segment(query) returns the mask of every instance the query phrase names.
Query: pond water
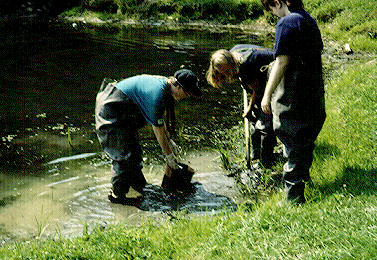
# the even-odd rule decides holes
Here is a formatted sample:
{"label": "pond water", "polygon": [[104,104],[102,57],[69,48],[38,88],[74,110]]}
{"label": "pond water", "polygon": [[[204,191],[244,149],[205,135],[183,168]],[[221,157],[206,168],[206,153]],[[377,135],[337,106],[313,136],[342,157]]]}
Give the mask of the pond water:
{"label": "pond water", "polygon": [[[200,214],[236,208],[241,199],[231,178],[227,177],[221,168],[219,157],[216,152],[203,152],[211,143],[212,134],[219,129],[232,127],[240,120],[242,92],[234,86],[220,90],[211,88],[204,80],[210,53],[219,48],[229,49],[237,43],[251,43],[271,47],[272,37],[264,37],[239,29],[200,28],[194,29],[185,27],[172,29],[160,26],[95,26],[80,22],[76,23],[53,21],[17,20],[0,23],[0,48],[1,58],[0,81],[0,137],[0,242],[25,237],[56,234],[79,235],[86,223],[109,223],[123,221],[135,226],[147,216],[162,217],[161,213],[176,209]],[[176,105],[178,126],[188,145],[196,148],[182,156],[182,161],[191,165],[196,171],[194,178],[196,193],[186,198],[165,198],[159,187],[164,169],[160,161],[152,160],[160,151],[151,131],[147,128],[141,133],[141,142],[145,149],[145,166],[143,171],[150,186],[151,199],[138,207],[111,205],[105,197],[110,187],[109,162],[102,154],[94,132],[94,108],[95,96],[103,77],[119,79],[143,73],[170,76],[180,68],[192,69],[199,77],[204,96],[201,100],[188,100]],[[197,147],[203,147],[203,151],[198,151]]]}

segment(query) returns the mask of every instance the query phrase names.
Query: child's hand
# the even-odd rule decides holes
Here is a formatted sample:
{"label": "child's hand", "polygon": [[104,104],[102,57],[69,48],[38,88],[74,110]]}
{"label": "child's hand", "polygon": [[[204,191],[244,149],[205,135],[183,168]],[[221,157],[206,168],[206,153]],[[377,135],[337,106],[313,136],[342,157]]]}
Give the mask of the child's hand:
{"label": "child's hand", "polygon": [[171,147],[171,148],[174,154],[174,155],[178,156],[181,153],[182,149],[182,148],[175,143],[171,138],[169,142]]}
{"label": "child's hand", "polygon": [[243,118],[247,117],[247,115],[251,112],[249,109],[248,111],[244,111],[242,115]]}
{"label": "child's hand", "polygon": [[271,97],[269,97],[265,95],[262,100],[261,105],[262,111],[266,114],[270,114],[272,113],[271,108]]}
{"label": "child's hand", "polygon": [[177,170],[179,166],[178,165],[177,160],[174,154],[175,153],[171,153],[171,154],[166,156],[166,161],[169,167],[175,170]]}

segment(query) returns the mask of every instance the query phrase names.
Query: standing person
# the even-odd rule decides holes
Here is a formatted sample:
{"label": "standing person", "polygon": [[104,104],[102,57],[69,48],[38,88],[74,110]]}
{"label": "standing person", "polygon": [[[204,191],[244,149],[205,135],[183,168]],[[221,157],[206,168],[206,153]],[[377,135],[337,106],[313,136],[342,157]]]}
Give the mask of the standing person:
{"label": "standing person", "polygon": [[324,47],[316,21],[305,10],[301,0],[260,0],[265,8],[281,19],[277,22],[274,51],[276,59],[272,68],[261,105],[264,112],[268,114],[273,113],[273,122],[275,132],[284,145],[288,160],[284,166],[284,173],[283,177],[287,199],[296,201],[300,203],[305,202],[304,190],[306,182],[310,180],[309,170],[311,166],[313,158],[314,143],[321,129],[326,118],[324,96],[324,86],[322,72],[321,52]]}
{"label": "standing person", "polygon": [[267,115],[261,110],[260,105],[267,79],[267,70],[262,70],[262,68],[274,60],[274,56],[272,51],[262,47],[254,45],[240,44],[235,46],[230,50],[221,49],[214,52],[211,57],[210,64],[207,74],[207,80],[209,84],[215,87],[221,87],[224,83],[234,81],[239,79],[243,88],[252,95],[248,107],[243,116],[251,120],[255,130],[251,136],[254,160],[259,159],[263,166],[270,167],[274,161],[274,156],[273,151],[276,144],[276,136],[273,130],[272,123],[272,115]]}
{"label": "standing person", "polygon": [[201,91],[198,86],[198,79],[192,71],[184,69],[178,71],[171,77],[167,77],[148,75],[140,75],[128,78],[121,81],[107,84],[103,83],[96,99],[95,120],[96,118],[96,131],[101,145],[107,155],[112,161],[112,188],[108,196],[109,200],[114,203],[123,203],[126,199],[126,195],[131,187],[141,194],[146,184],[145,178],[142,172],[142,152],[138,140],[138,129],[142,127],[148,123],[152,126],[154,133],[161,148],[166,157],[167,164],[173,169],[177,169],[178,165],[174,153],[176,149],[175,143],[171,140],[165,123],[163,118],[165,110],[169,108],[169,104],[174,104],[174,100],[180,100],[185,99],[191,96],[201,96]]}

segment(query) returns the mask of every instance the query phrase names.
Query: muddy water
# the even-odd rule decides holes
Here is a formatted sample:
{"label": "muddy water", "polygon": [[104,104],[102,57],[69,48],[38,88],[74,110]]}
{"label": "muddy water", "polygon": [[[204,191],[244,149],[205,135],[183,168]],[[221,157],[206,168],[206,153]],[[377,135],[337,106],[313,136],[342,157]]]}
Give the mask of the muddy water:
{"label": "muddy water", "polygon": [[[160,220],[169,218],[169,213],[177,210],[193,214],[215,214],[219,212],[236,210],[238,204],[243,201],[231,178],[227,177],[220,166],[220,160],[217,153],[211,152],[187,153],[182,161],[195,169],[195,173],[192,181],[195,185],[195,190],[192,194],[185,196],[173,196],[164,193],[160,186],[164,170],[163,166],[158,164],[145,166],[143,170],[148,183],[144,200],[136,205],[126,205],[112,204],[106,199],[110,186],[110,162],[97,154],[87,154],[88,158],[72,160],[58,160],[50,165],[50,173],[44,177],[34,177],[12,178],[3,174],[0,177],[8,185],[2,185],[0,191],[3,197],[8,199],[7,205],[0,208],[0,241],[4,242],[21,238],[71,236],[83,234],[85,228],[100,224],[104,225],[121,222],[131,226],[138,225],[147,219]],[[140,195],[131,189],[128,195],[133,198]]]}
{"label": "muddy water", "polygon": [[[0,201],[0,242],[26,237],[81,234],[86,224],[109,223],[122,221],[135,226],[147,217],[160,218],[166,216],[165,211],[177,210],[198,214],[215,213],[224,209],[234,210],[240,200],[232,179],[225,176],[216,152],[200,153],[197,148],[213,147],[213,138],[221,138],[221,129],[232,127],[240,121],[242,93],[236,86],[230,86],[224,89],[214,89],[205,84],[205,74],[210,53],[219,48],[230,48],[237,43],[248,43],[271,46],[273,39],[237,29],[195,29],[181,28],[171,29],[153,26],[93,26],[83,23],[66,23],[55,21],[20,20],[0,22],[0,50],[1,58],[0,81]],[[118,79],[144,73],[170,76],[179,68],[190,68],[199,76],[204,95],[202,100],[188,100],[176,105],[180,142],[194,152],[185,155],[182,160],[197,170],[193,179],[197,192],[185,198],[174,198],[163,196],[160,186],[164,168],[154,158],[160,154],[160,150],[151,130],[147,128],[141,132],[140,140],[144,148],[145,167],[143,171],[150,185],[144,202],[136,206],[110,205],[105,197],[110,187],[109,162],[102,154],[94,132],[93,119],[95,96],[103,77]]]}

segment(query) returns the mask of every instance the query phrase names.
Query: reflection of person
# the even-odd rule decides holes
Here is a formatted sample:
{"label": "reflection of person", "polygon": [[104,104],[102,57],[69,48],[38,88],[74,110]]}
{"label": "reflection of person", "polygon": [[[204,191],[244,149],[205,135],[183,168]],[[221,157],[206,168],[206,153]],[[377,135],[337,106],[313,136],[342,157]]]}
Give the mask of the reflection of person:
{"label": "reflection of person", "polygon": [[267,79],[267,71],[261,69],[275,59],[272,51],[265,48],[253,45],[240,44],[235,46],[230,51],[222,49],[216,51],[212,54],[209,69],[207,73],[207,80],[213,87],[220,87],[225,83],[240,79],[242,87],[252,95],[247,110],[242,116],[249,118],[253,124],[255,130],[251,137],[253,152],[253,159],[259,159],[263,166],[270,166],[273,162],[273,150],[276,143],[276,137],[272,127],[272,116],[266,114],[261,111],[260,105]]}
{"label": "reflection of person", "polygon": [[96,129],[99,141],[105,152],[112,160],[112,189],[109,194],[109,200],[112,202],[121,202],[125,199],[130,187],[139,192],[142,193],[146,183],[142,170],[142,155],[141,148],[138,141],[138,129],[142,127],[147,123],[151,125],[160,146],[166,156],[167,164],[175,170],[178,166],[174,154],[176,147],[175,143],[171,140],[166,124],[163,119],[165,110],[168,110],[170,104],[174,104],[174,100],[180,100],[185,99],[191,96],[200,96],[201,92],[198,86],[198,80],[195,74],[191,70],[183,69],[176,72],[174,76],[168,78],[160,76],[145,75],[141,75],[128,78],[116,83],[103,84],[97,96],[95,113],[96,125]]}
{"label": "reflection of person", "polygon": [[[309,170],[311,166],[313,158],[314,143],[323,125],[325,118],[324,89],[322,71],[321,54],[323,43],[316,21],[303,9],[303,4],[301,0],[260,0],[266,9],[282,19],[277,22],[274,51],[276,59],[272,68],[261,105],[264,112],[269,113],[273,112],[273,120],[275,132],[284,145],[288,160],[284,167],[284,177],[287,199],[301,202],[305,201],[304,191],[305,187],[305,182],[310,180]],[[271,98],[274,91],[275,93],[272,102]]]}

